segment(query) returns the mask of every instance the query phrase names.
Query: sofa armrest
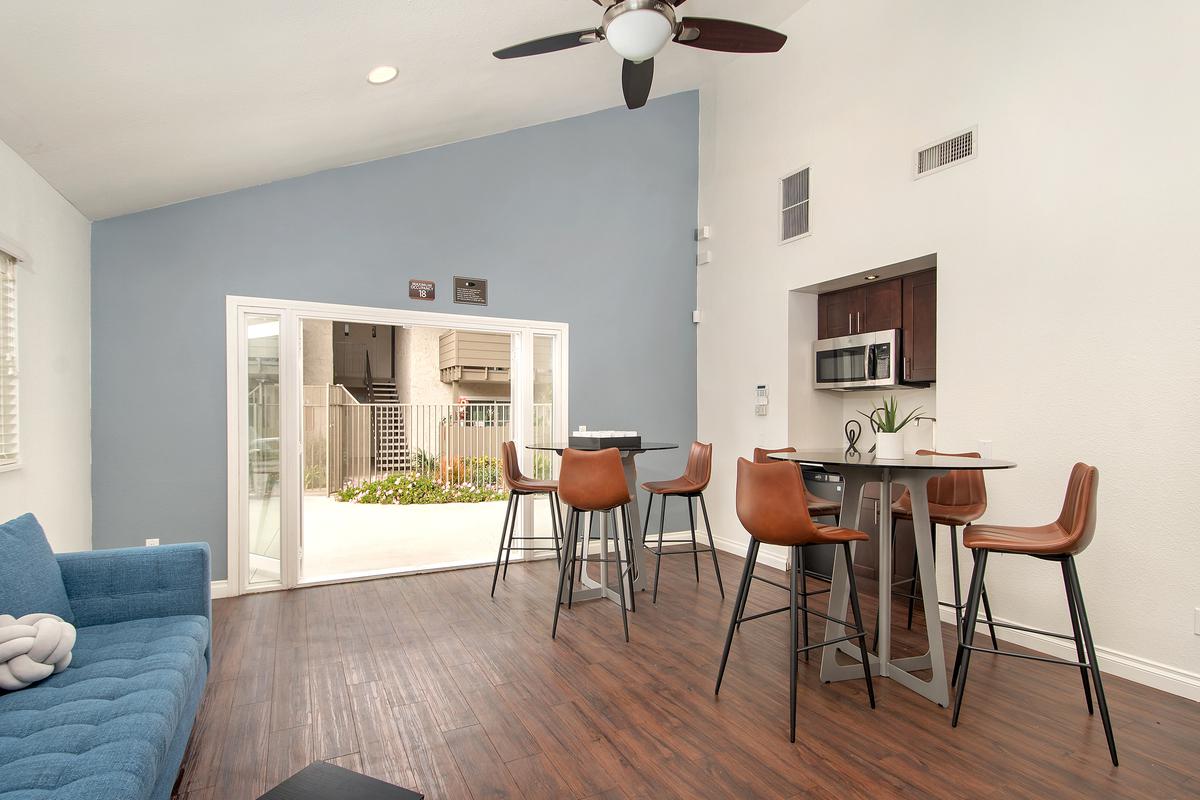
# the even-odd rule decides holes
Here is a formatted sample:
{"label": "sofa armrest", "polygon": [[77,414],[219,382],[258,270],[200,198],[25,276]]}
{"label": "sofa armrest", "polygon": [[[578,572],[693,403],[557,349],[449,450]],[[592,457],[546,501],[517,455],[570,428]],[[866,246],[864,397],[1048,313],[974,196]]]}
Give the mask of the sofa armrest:
{"label": "sofa armrest", "polygon": [[90,551],[57,555],[68,598],[78,627],[113,623],[145,618],[184,615],[203,615],[211,621],[210,553],[207,543],[196,543]]}

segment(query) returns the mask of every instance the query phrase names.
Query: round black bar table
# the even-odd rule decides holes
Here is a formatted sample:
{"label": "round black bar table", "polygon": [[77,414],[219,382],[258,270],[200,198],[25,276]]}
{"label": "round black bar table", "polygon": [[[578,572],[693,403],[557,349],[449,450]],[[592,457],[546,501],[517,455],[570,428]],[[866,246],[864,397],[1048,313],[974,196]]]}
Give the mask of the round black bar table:
{"label": "round black bar table", "polygon": [[[633,559],[636,573],[634,589],[638,591],[646,590],[646,584],[642,542],[643,536],[638,491],[638,482],[635,457],[643,452],[678,449],[679,444],[671,443],[642,441],[637,447],[614,445],[620,452],[624,472],[631,499],[630,508],[631,533],[634,543]],[[600,581],[596,582],[585,573],[580,578],[586,589],[574,589],[572,597],[573,602],[602,597],[606,597],[614,602],[620,602],[620,596],[608,584],[608,564],[600,562]],[[552,442],[526,446],[529,450],[552,451],[560,454],[571,446],[566,443]],[[588,449],[605,449],[602,438],[597,438],[598,447]],[[572,587],[565,587],[562,600],[566,601],[565,592],[572,591]],[[624,582],[618,582],[622,591],[626,591]],[[627,603],[632,599],[627,597]]]}
{"label": "round black bar table", "polygon": [[[966,457],[905,455],[904,459],[878,459],[872,454],[847,455],[842,449],[770,454],[772,459],[819,467],[842,476],[844,486],[839,526],[858,530],[864,487],[870,483],[881,483],[878,542],[879,558],[879,608],[880,626],[876,654],[869,654],[872,674],[892,679],[945,708],[949,703],[949,689],[942,640],[932,537],[915,535],[929,650],[920,656],[896,660],[891,659],[891,642],[892,484],[905,486],[911,494],[914,531],[930,531],[927,488],[929,479],[958,470],[998,470],[1016,467],[1014,462]],[[821,678],[826,682],[862,678],[861,655],[844,643],[822,650]],[[848,597],[847,567],[842,549],[836,551],[828,614],[845,620]],[[847,635],[843,625],[829,621],[826,627],[825,640]],[[849,665],[837,662],[839,650],[857,662]],[[930,669],[932,677],[926,682],[911,673]]]}

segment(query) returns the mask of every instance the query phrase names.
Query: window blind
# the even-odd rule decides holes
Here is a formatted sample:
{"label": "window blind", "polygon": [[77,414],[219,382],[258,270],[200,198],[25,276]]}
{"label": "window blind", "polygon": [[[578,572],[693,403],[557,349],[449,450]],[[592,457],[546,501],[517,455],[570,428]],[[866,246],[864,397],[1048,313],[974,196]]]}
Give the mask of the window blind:
{"label": "window blind", "polygon": [[0,467],[15,465],[19,461],[18,410],[18,377],[16,259],[0,250]]}

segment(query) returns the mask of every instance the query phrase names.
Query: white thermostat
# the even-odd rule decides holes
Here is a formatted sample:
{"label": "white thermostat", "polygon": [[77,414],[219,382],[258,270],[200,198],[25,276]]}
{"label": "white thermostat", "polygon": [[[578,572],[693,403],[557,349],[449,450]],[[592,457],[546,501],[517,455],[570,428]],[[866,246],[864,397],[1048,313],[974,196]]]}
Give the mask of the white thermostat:
{"label": "white thermostat", "polygon": [[768,412],[769,398],[767,385],[757,385],[755,389],[755,402],[754,404],[755,414],[759,416],[765,416]]}

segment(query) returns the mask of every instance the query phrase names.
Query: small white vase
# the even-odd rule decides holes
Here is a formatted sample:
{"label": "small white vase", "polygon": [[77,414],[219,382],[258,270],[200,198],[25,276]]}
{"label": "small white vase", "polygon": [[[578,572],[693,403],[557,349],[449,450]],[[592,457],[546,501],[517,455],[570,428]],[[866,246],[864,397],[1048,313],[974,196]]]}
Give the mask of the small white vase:
{"label": "small white vase", "polygon": [[876,458],[886,460],[900,460],[904,458],[904,432],[887,433],[879,431],[876,435]]}

